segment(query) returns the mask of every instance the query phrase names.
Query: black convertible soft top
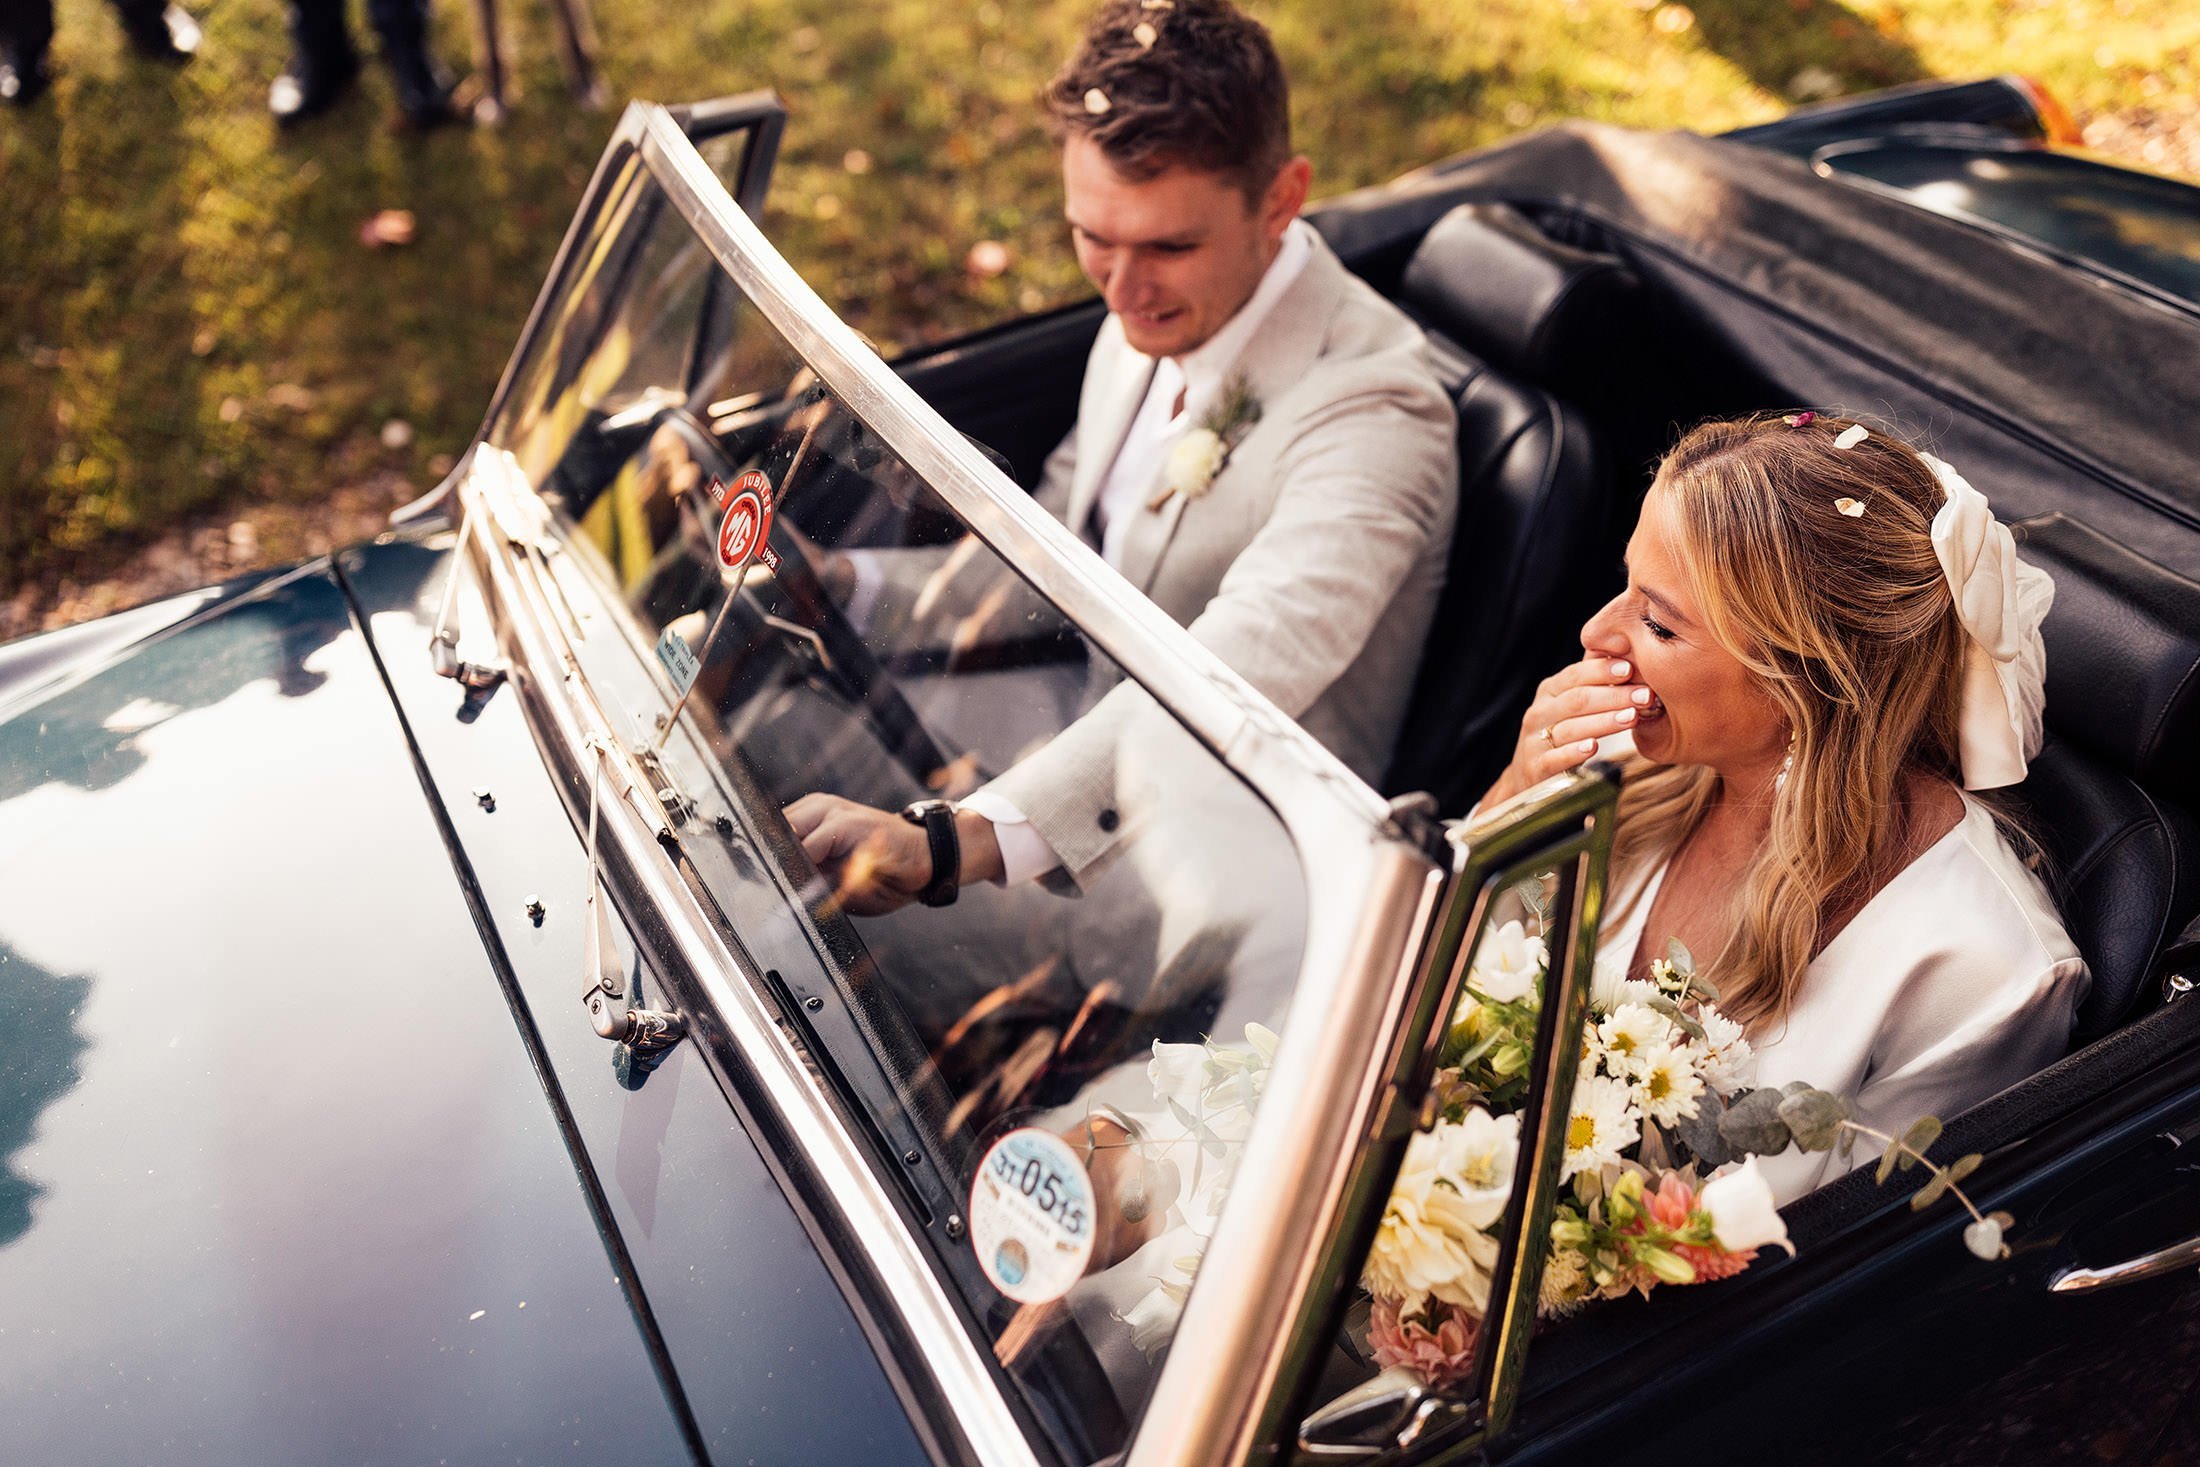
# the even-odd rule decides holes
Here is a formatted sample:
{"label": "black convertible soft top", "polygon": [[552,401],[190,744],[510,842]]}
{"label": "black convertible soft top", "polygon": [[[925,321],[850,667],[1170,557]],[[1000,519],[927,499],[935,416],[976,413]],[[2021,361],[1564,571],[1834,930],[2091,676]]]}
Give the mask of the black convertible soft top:
{"label": "black convertible soft top", "polygon": [[[1806,163],[1737,141],[1576,122],[1506,142],[1330,202],[1320,212],[1320,228],[1345,255],[1380,253],[1464,200],[1507,201],[1549,227],[1621,253],[1684,317],[1702,342],[1801,405],[1879,417],[1949,459],[2013,521],[2060,509],[2177,573],[2200,577],[2200,319],[1984,231],[1817,175]],[[1649,391],[1662,370],[1654,353],[1637,366]]]}

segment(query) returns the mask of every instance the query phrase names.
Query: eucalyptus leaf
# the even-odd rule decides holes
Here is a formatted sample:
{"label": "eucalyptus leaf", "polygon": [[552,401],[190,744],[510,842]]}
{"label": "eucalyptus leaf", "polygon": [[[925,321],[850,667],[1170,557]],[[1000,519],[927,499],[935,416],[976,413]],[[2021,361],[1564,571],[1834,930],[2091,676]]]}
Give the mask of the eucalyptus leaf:
{"label": "eucalyptus leaf", "polygon": [[1983,1155],[1978,1153],[1970,1153],[1949,1164],[1947,1168],[1947,1173],[1951,1184],[1960,1182],[1972,1174],[1984,1161]]}
{"label": "eucalyptus leaf", "polygon": [[1696,965],[1691,950],[1677,937],[1670,937],[1667,944],[1666,953],[1669,962],[1678,970],[1685,974],[1693,975]]}
{"label": "eucalyptus leaf", "polygon": [[1997,1221],[2002,1228],[2006,1229],[2014,1226],[2015,1220],[2012,1214],[2005,1211],[1996,1211],[1986,1215],[1991,1220]]}
{"label": "eucalyptus leaf", "polygon": [[1945,1195],[1951,1184],[1950,1172],[1939,1171],[1909,1200],[1912,1211],[1923,1211]]}
{"label": "eucalyptus leaf", "polygon": [[1670,998],[1661,995],[1649,999],[1648,1006],[1663,1015],[1693,1038],[1700,1040],[1706,1039],[1706,1032],[1700,1023],[1685,1013],[1677,1003]]}
{"label": "eucalyptus leaf", "polygon": [[1847,1118],[1847,1104],[1838,1097],[1822,1090],[1807,1089],[1800,1092],[1784,1095],[1777,1108],[1778,1116],[1791,1132],[1797,1145],[1806,1152],[1823,1152],[1831,1149],[1841,1133],[1841,1122]]}
{"label": "eucalyptus leaf", "polygon": [[1900,1142],[1916,1153],[1916,1157],[1903,1157],[1899,1163],[1900,1168],[1905,1171],[1917,1163],[1917,1157],[1923,1157],[1942,1134],[1942,1123],[1936,1116],[1927,1115],[1916,1118],[1902,1134]]}
{"label": "eucalyptus leaf", "polygon": [[1674,1138],[1707,1170],[1721,1166],[1735,1158],[1720,1131],[1720,1124],[1728,1109],[1726,1101],[1714,1091],[1707,1089],[1698,1099],[1696,1113],[1679,1121],[1673,1128]]}
{"label": "eucalyptus leaf", "polygon": [[1753,1090],[1730,1102],[1717,1127],[1720,1136],[1734,1152],[1770,1156],[1786,1150],[1794,1137],[1780,1114],[1781,1094],[1769,1089]]}
{"label": "eucalyptus leaf", "polygon": [[1910,1164],[1903,1150],[1902,1138],[1898,1136],[1889,1140],[1875,1173],[1875,1182],[1883,1186],[1887,1182],[1900,1164],[1905,1167]]}

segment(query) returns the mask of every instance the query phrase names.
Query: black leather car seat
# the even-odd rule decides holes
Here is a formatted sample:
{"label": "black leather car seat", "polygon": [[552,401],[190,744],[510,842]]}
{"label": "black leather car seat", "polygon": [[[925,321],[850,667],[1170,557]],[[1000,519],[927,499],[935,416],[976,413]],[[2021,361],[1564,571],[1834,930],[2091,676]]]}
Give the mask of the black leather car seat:
{"label": "black leather car seat", "polygon": [[2092,988],[2078,1015],[2072,1043],[2083,1046],[2136,1017],[2159,999],[2150,978],[2157,955],[2200,908],[2200,826],[2178,802],[2190,799],[2199,773],[2191,752],[2200,745],[2200,586],[2058,511],[2019,524],[2020,553],[2056,578],[2056,602],[2042,629],[2048,646],[2046,720],[2050,737],[2025,782],[2012,791],[2018,814],[2044,849],[2050,883],[2069,931],[2092,971]]}
{"label": "black leather car seat", "polygon": [[1638,280],[1618,258],[1556,243],[1503,205],[1462,204],[1431,227],[1405,268],[1398,301],[1428,329],[1438,367],[1459,411],[1460,507],[1445,586],[1385,785],[1388,792],[1429,791],[1446,815],[1462,814],[1508,760],[1525,706],[1539,680],[1578,655],[1577,629],[1618,579],[1612,545],[1613,491],[1610,467],[1584,414],[1547,386],[1595,348],[1590,333],[1639,290]]}

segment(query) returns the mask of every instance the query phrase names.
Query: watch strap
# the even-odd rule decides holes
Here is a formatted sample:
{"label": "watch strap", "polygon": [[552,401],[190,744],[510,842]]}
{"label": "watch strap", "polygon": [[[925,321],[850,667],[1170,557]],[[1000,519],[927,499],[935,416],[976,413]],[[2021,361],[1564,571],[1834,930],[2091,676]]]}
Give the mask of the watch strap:
{"label": "watch strap", "polygon": [[924,827],[927,836],[932,870],[931,880],[918,896],[919,902],[930,907],[945,907],[957,900],[961,862],[959,835],[955,826],[955,808],[950,801],[935,798],[916,801],[899,812],[902,818]]}

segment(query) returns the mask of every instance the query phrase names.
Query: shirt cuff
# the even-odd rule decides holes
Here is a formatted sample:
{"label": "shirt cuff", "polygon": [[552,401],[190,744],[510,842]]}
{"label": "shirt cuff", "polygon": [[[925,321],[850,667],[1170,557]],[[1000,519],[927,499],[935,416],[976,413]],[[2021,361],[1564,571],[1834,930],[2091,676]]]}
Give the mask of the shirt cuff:
{"label": "shirt cuff", "polygon": [[853,586],[847,602],[842,610],[847,620],[860,631],[868,630],[886,584],[885,572],[876,554],[861,550],[851,550],[844,553],[853,573]]}
{"label": "shirt cuff", "polygon": [[1004,871],[1000,884],[1013,885],[1034,880],[1060,865],[1059,857],[1018,808],[1006,797],[988,787],[979,789],[957,803],[959,807],[976,813],[991,824],[1002,856]]}

